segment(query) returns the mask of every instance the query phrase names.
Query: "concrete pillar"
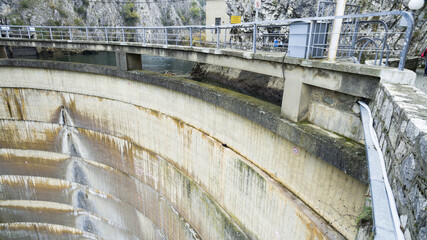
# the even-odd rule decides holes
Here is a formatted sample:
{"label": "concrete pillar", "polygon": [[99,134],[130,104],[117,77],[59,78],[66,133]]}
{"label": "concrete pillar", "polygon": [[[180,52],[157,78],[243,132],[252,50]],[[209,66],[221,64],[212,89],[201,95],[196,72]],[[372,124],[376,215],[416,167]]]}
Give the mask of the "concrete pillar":
{"label": "concrete pillar", "polygon": [[303,83],[304,77],[312,77],[306,75],[304,70],[300,67],[291,70],[285,71],[285,80],[281,111],[281,116],[295,122],[303,121],[307,116],[311,95],[311,89],[312,87]]}
{"label": "concrete pillar", "polygon": [[7,49],[5,48],[8,48],[4,46],[0,46],[0,58],[8,58]]}
{"label": "concrete pillar", "polygon": [[116,64],[119,69],[122,70],[128,71],[129,70],[142,70],[142,63],[141,54],[133,54],[120,51],[116,52]]}

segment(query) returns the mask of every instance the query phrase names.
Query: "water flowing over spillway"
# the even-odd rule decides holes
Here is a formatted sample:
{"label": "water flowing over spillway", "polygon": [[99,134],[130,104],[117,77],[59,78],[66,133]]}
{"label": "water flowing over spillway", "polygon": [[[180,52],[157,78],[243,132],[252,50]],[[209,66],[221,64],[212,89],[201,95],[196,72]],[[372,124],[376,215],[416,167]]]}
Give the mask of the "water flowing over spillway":
{"label": "water flowing over spillway", "polygon": [[[173,90],[139,81],[104,75],[55,69],[53,62],[52,69],[2,67],[0,123],[0,239],[46,238],[51,239],[314,239],[336,239],[353,237],[356,230],[354,220],[363,205],[366,185],[330,165],[311,153],[253,122],[207,101]],[[171,84],[187,86],[198,84],[204,92],[214,91],[213,87],[171,78]],[[145,74],[146,81],[153,81],[160,76]],[[67,62],[55,66],[66,68]],[[219,90],[215,96],[225,95]]]}

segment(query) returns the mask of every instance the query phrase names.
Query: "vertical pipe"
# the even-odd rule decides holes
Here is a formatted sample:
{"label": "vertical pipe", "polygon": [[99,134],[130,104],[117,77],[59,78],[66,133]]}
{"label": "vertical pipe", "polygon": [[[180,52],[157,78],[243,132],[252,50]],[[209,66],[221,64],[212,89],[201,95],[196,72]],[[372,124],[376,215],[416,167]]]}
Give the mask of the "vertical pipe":
{"label": "vertical pipe", "polygon": [[[354,49],[356,44],[357,37],[357,34],[359,30],[359,25],[358,18],[356,18],[355,21],[354,32],[352,37],[352,41],[349,54],[350,58],[354,53]],[[381,63],[380,61],[380,65],[381,67]],[[385,46],[385,41],[384,44]]]}
{"label": "vertical pipe", "polygon": [[[335,61],[337,53],[339,42],[342,24],[343,19],[334,19],[331,35],[331,38],[329,46],[328,56],[328,60],[331,61]],[[344,14],[345,8],[346,0],[337,0],[337,2],[335,12],[335,16],[341,16]]]}

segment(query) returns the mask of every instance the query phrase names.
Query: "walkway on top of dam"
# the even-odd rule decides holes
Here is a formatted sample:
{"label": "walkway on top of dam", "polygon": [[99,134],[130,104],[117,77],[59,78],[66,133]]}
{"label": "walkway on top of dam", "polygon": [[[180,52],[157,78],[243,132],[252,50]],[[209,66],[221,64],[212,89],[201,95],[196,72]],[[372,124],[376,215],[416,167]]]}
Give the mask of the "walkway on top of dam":
{"label": "walkway on top of dam", "polygon": [[[413,16],[407,12],[397,11],[336,16],[316,17],[244,23],[240,24],[211,26],[124,27],[58,26],[1,26],[0,45],[11,46],[44,47],[115,51],[123,50],[127,52],[157,55],[162,48],[203,53],[216,55],[227,54],[235,57],[235,49],[242,53],[236,56],[246,59],[255,59],[260,55],[254,55],[258,50],[263,57],[263,61],[279,61],[284,62],[284,56],[307,59],[312,58],[319,59],[326,58],[328,51],[337,51],[337,58],[359,63],[367,56],[371,57],[375,65],[387,66],[390,56],[399,58],[399,70],[403,70],[413,29]],[[401,37],[402,31],[388,26],[385,17],[392,16],[405,19],[407,23],[402,45],[397,47],[393,45],[392,39]],[[328,44],[337,33],[333,33],[331,29],[335,19],[342,19],[345,23],[341,30],[339,43],[337,47]],[[375,27],[376,32],[359,32],[360,28]],[[190,61],[203,62],[203,57],[191,58],[186,58]],[[282,77],[281,70],[268,75]],[[235,67],[239,65],[229,61],[226,66]],[[170,53],[170,57],[183,58],[178,54]],[[141,50],[148,48],[158,49],[153,51]],[[252,71],[259,72],[254,67]],[[372,21],[372,17],[378,20]]]}

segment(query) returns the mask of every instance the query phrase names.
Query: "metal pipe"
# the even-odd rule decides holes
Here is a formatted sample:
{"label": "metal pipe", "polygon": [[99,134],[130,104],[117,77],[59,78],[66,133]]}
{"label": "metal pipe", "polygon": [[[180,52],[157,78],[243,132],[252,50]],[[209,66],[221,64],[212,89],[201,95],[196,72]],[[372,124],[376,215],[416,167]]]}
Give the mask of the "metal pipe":
{"label": "metal pipe", "polygon": [[397,212],[396,205],[389,182],[382,153],[378,143],[378,139],[373,128],[373,121],[369,107],[363,101],[358,101],[361,113],[361,117],[365,139],[365,144],[368,161],[369,176],[372,199],[373,217],[374,219],[375,239],[393,239],[404,240],[404,236],[400,228],[400,221]]}
{"label": "metal pipe", "polygon": [[405,34],[405,38],[403,46],[401,53],[400,58],[398,69],[400,70],[404,70],[405,62],[406,64],[406,59],[409,48],[410,40],[412,36],[413,31],[413,27],[414,23],[413,15],[408,13],[409,12],[402,12],[403,18],[404,16],[407,23],[407,28]]}

